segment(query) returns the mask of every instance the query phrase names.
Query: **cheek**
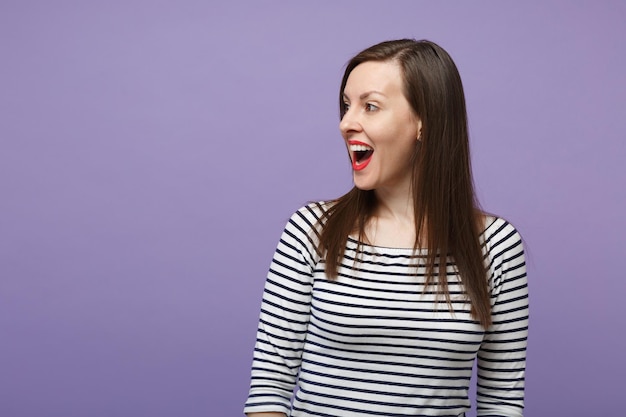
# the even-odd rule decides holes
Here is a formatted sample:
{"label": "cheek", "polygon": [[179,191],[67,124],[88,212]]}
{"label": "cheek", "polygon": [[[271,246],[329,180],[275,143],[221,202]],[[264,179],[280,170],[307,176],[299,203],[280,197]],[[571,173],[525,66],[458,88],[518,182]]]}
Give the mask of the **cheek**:
{"label": "cheek", "polygon": [[378,123],[369,125],[365,132],[377,147],[385,147],[387,152],[405,152],[412,149],[417,143],[417,127],[413,118],[408,115],[401,117],[391,117]]}
{"label": "cheek", "polygon": [[397,161],[403,165],[407,164],[413,159],[415,151],[418,146],[418,142],[416,137],[414,137],[413,132],[403,131],[405,132],[399,132],[393,145],[393,151],[396,157]]}
{"label": "cheek", "polygon": [[403,129],[398,129],[394,134],[394,140],[396,147],[404,152],[411,151],[418,145],[417,132],[413,129],[407,127]]}

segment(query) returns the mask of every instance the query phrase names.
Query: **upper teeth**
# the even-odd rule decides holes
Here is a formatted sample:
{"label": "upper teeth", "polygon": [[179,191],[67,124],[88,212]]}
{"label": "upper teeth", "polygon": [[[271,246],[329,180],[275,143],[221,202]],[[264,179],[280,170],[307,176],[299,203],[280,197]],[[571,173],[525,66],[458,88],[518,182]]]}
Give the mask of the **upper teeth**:
{"label": "upper teeth", "polygon": [[370,147],[365,145],[355,144],[351,144],[349,147],[350,151],[354,152],[355,151],[367,151],[373,149]]}

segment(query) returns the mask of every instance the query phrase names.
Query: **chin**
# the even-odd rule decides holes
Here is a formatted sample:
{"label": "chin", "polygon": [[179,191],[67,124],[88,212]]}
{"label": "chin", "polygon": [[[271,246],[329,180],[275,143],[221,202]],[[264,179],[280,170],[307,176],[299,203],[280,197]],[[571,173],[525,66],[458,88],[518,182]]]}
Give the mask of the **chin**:
{"label": "chin", "polygon": [[353,171],[353,175],[352,177],[354,186],[359,189],[365,191],[372,191],[376,189],[380,184],[380,178],[372,172],[368,173],[367,174],[361,171]]}
{"label": "chin", "polygon": [[354,186],[360,190],[365,191],[370,191],[375,189],[376,188],[372,185],[368,184],[361,184],[355,181],[354,184]]}

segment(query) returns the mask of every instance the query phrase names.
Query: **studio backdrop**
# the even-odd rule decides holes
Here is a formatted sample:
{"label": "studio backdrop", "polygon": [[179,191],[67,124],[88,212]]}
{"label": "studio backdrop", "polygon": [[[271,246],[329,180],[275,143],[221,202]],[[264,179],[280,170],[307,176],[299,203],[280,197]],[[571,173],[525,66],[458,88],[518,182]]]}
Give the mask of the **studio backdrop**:
{"label": "studio backdrop", "polygon": [[462,76],[468,103],[473,170],[482,208],[505,217],[518,228],[526,242],[531,311],[526,388],[526,416],[622,416],[626,384],[625,279],[626,143],[626,5],[620,1],[442,1],[175,1],[119,0],[92,2],[2,0],[0,14],[0,417],[239,416],[245,402],[263,284],[272,255],[288,216],[307,202],[337,197],[351,188],[351,170],[338,127],[338,91],[345,62],[358,51],[379,41],[404,37],[433,40],[450,52]]}

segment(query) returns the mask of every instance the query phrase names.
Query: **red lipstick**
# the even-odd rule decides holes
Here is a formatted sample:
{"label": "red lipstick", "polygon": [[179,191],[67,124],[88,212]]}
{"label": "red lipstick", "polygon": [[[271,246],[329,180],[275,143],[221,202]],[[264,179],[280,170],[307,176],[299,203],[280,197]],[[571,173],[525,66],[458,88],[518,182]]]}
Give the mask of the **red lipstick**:
{"label": "red lipstick", "polygon": [[350,140],[348,143],[349,152],[350,152],[353,170],[358,171],[365,169],[371,160],[374,152],[373,148],[369,145],[363,142],[358,141],[354,140]]}

